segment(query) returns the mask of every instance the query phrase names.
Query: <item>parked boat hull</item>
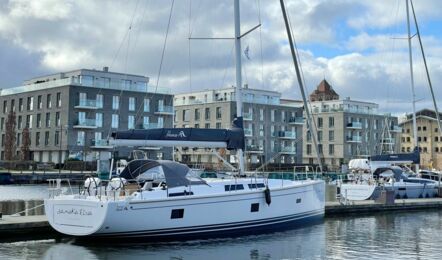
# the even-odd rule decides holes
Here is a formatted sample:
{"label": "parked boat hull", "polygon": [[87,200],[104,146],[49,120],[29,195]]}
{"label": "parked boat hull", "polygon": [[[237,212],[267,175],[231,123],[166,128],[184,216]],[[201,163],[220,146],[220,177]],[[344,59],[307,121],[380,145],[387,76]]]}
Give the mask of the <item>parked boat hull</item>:
{"label": "parked boat hull", "polygon": [[[86,199],[68,199],[61,197],[45,200],[46,213],[50,224],[58,231],[62,233],[75,236],[111,239],[126,237],[157,241],[162,240],[183,240],[207,237],[214,237],[231,236],[283,230],[310,223],[315,223],[323,219],[325,200],[325,185],[323,181],[305,181],[300,184],[296,184],[286,187],[271,189],[271,203],[267,205],[264,192],[260,190],[249,192],[230,192],[208,196],[186,196],[159,200],[105,201]],[[83,214],[75,214],[70,212],[83,212]]]}

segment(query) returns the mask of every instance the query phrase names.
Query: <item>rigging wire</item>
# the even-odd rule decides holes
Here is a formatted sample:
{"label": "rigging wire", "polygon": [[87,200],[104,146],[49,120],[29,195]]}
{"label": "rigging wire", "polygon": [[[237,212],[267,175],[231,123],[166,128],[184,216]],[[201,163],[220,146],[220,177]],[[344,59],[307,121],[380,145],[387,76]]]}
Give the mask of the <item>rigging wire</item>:
{"label": "rigging wire", "polygon": [[[262,38],[262,26],[259,27],[260,52],[261,70],[261,89],[263,88],[264,80],[264,72],[263,59],[263,55]],[[259,24],[262,24],[261,15],[261,11],[260,0],[257,0],[258,10],[258,16]]]}
{"label": "rigging wire", "polygon": [[[159,68],[156,82],[154,91],[150,96],[148,91],[146,91],[145,99],[147,99],[153,96],[157,93],[163,65],[166,47],[167,47],[167,43],[169,32],[171,21],[173,10],[175,0],[172,0],[171,3],[168,20],[166,31],[166,33],[163,44],[162,49]],[[135,118],[135,123],[140,118],[142,113],[142,109],[144,106],[144,101],[140,103]],[[173,98],[172,101],[173,103]]]}

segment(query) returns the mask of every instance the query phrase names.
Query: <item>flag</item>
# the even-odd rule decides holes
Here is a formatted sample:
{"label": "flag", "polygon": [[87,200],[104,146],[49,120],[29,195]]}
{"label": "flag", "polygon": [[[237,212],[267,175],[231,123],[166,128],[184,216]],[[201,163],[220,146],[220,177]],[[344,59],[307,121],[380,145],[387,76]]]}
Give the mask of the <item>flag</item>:
{"label": "flag", "polygon": [[250,60],[249,53],[249,46],[247,46],[244,51],[244,53],[247,59]]}

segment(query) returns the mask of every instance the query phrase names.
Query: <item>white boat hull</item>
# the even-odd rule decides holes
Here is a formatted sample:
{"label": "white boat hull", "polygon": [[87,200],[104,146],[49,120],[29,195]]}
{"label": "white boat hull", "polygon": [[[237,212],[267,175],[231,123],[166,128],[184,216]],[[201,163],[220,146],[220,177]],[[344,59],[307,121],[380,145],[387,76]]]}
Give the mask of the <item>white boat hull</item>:
{"label": "white boat hull", "polygon": [[[148,200],[102,200],[89,198],[85,199],[77,199],[61,196],[51,199],[45,200],[45,209],[50,224],[58,231],[65,234],[76,236],[98,236],[110,238],[125,237],[139,237],[144,239],[163,240],[171,240],[242,234],[252,234],[263,231],[275,231],[318,220],[322,220],[324,214],[325,198],[325,185],[323,181],[298,181],[297,184],[279,188],[271,189],[271,204],[267,204],[263,190],[228,192],[214,195],[171,197],[166,199]],[[257,211],[252,212],[252,204],[259,204]]]}
{"label": "white boat hull", "polygon": [[435,197],[437,193],[437,186],[434,184],[426,184],[403,182],[397,182],[392,185],[387,183],[381,186],[373,184],[342,184],[340,188],[340,193],[342,197],[348,200],[374,200],[378,198],[382,190],[393,190],[395,198],[399,199],[400,198],[406,199],[407,198],[422,198]]}

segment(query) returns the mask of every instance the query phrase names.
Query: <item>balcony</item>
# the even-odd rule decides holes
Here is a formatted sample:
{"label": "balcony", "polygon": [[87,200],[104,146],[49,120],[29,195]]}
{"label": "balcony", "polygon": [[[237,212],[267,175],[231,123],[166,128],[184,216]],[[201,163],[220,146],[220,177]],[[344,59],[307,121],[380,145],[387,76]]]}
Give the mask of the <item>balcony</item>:
{"label": "balcony", "polygon": [[252,137],[253,136],[253,132],[252,129],[249,129],[245,128],[244,131],[244,135],[247,137]]}
{"label": "balcony", "polygon": [[73,108],[80,109],[92,109],[94,110],[98,108],[96,100],[92,99],[83,99],[79,100],[77,105]]}
{"label": "balcony", "polygon": [[280,153],[285,154],[296,154],[296,147],[288,146],[286,147],[281,147],[280,152]]}
{"label": "balcony", "polygon": [[304,118],[302,117],[290,117],[288,121],[290,125],[291,124],[297,124],[301,125],[304,124]]}
{"label": "balcony", "polygon": [[155,114],[160,115],[174,115],[174,107],[172,106],[159,106],[157,110],[156,109]]}
{"label": "balcony", "polygon": [[80,119],[82,120],[77,120],[74,125],[73,128],[84,129],[95,129],[97,128],[96,121],[95,119]]}
{"label": "balcony", "polygon": [[138,125],[138,129],[150,129],[161,128],[158,123],[147,123],[145,124],[140,124]]}
{"label": "balcony", "polygon": [[243,120],[245,120],[249,121],[253,120],[253,114],[251,113],[243,113]]}
{"label": "balcony", "polygon": [[347,123],[347,128],[354,129],[362,129],[362,123],[360,122],[352,122],[348,124]]}
{"label": "balcony", "polygon": [[383,138],[381,141],[382,144],[395,144],[395,139],[393,138]]}
{"label": "balcony", "polygon": [[108,142],[108,140],[104,139],[94,139],[92,140],[91,141],[91,148],[94,149],[107,149],[114,148]]}
{"label": "balcony", "polygon": [[346,141],[349,142],[354,142],[358,143],[362,142],[362,137],[360,136],[346,136]]}
{"label": "balcony", "polygon": [[396,126],[391,126],[390,129],[390,131],[395,132],[402,132],[402,127]]}
{"label": "balcony", "polygon": [[263,146],[253,145],[247,145],[246,148],[245,152],[248,153],[263,153],[264,151]]}
{"label": "balcony", "polygon": [[296,139],[296,132],[288,131],[276,131],[272,133],[272,137],[277,137],[283,139]]}

